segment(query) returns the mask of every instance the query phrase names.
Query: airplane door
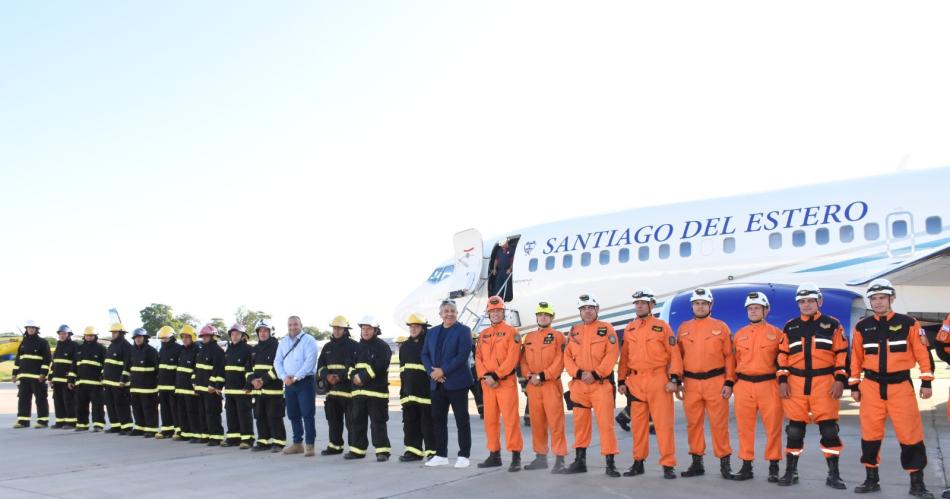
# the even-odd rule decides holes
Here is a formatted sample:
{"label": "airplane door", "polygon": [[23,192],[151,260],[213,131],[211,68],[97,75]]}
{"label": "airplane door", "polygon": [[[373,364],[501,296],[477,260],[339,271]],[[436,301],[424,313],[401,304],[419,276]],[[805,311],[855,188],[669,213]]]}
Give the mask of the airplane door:
{"label": "airplane door", "polygon": [[[886,218],[887,252],[890,257],[911,255],[916,252],[913,219],[913,215],[908,211],[897,211],[889,214]],[[905,248],[903,246],[909,243],[909,247]]]}
{"label": "airplane door", "polygon": [[477,229],[469,229],[458,233],[454,237],[455,258],[453,280],[453,290],[463,291],[467,294],[473,292],[478,288],[480,281],[485,275],[487,268],[484,264],[482,236]]}

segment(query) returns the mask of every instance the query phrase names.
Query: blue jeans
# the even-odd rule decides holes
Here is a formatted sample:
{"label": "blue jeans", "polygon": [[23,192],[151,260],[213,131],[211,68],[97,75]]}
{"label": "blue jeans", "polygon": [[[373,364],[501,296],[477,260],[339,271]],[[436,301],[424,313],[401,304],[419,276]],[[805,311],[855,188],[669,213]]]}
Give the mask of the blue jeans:
{"label": "blue jeans", "polygon": [[305,440],[307,445],[313,445],[316,437],[315,422],[315,383],[314,376],[310,375],[285,388],[285,393],[287,416],[291,423],[293,435],[293,443],[298,444],[304,442],[304,432],[306,436]]}

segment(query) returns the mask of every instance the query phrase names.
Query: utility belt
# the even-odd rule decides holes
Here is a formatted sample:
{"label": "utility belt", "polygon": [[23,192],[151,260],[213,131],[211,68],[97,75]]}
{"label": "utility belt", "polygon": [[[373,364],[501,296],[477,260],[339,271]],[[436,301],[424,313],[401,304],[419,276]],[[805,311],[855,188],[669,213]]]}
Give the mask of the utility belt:
{"label": "utility belt", "polygon": [[[585,371],[581,370],[581,372],[588,372],[595,378],[595,382],[600,384],[607,382],[615,386],[614,375],[613,371],[609,376],[605,378],[600,376],[594,371]],[[577,375],[572,379],[582,380],[582,375]]]}
{"label": "utility belt", "polygon": [[684,371],[684,376],[687,378],[702,380],[713,378],[725,374],[725,367],[719,368],[704,372],[696,372]]}
{"label": "utility belt", "polygon": [[835,371],[835,367],[829,367],[817,369],[805,370],[792,367],[788,367],[787,369],[791,375],[808,378],[811,377],[816,377],[820,376],[833,375]]}
{"label": "utility belt", "polygon": [[869,370],[865,370],[864,373],[865,377],[880,384],[897,384],[905,382],[911,382],[911,375],[909,370],[883,374]]}
{"label": "utility belt", "polygon": [[748,375],[741,373],[737,373],[738,380],[754,383],[758,383],[773,380],[775,380],[777,377],[776,373],[772,373],[759,375]]}
{"label": "utility belt", "polygon": [[659,367],[641,370],[631,370],[631,374],[635,376],[642,375],[656,374],[660,374],[667,375],[667,368],[668,367],[664,366]]}

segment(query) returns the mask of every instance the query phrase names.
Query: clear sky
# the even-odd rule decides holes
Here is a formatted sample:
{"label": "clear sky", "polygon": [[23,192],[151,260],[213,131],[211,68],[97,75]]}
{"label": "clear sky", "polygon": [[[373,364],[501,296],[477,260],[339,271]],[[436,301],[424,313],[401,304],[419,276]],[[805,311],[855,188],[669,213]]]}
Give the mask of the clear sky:
{"label": "clear sky", "polygon": [[913,169],[950,165],[950,35],[947,2],[442,2],[270,2],[232,1],[1,2],[0,14],[0,331],[10,331],[30,317],[51,333],[58,324],[108,326],[108,308],[117,307],[130,327],[138,326],[138,310],[155,301],[206,320],[216,316],[229,322],[240,305],[273,313],[282,333],[289,313],[323,329],[335,314],[379,316],[387,336],[398,332],[391,313],[400,299],[452,253],[452,233],[474,226],[490,237],[524,226],[587,214],[891,172],[901,165]]}

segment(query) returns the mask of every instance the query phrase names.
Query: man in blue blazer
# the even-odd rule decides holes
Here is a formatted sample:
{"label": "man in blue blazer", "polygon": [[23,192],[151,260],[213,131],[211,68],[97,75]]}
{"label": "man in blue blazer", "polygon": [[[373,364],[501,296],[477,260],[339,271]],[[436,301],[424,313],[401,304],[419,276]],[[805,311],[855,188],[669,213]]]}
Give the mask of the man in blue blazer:
{"label": "man in blue blazer", "polygon": [[471,434],[468,407],[468,390],[474,382],[468,362],[472,349],[471,329],[457,322],[458,310],[453,300],[442,301],[439,314],[443,322],[429,330],[426,336],[422,353],[422,361],[430,379],[432,420],[436,454],[426,462],[425,467],[448,466],[447,450],[448,442],[448,412],[450,405],[454,414],[458,433],[459,452],[454,468],[468,468],[471,445]]}

